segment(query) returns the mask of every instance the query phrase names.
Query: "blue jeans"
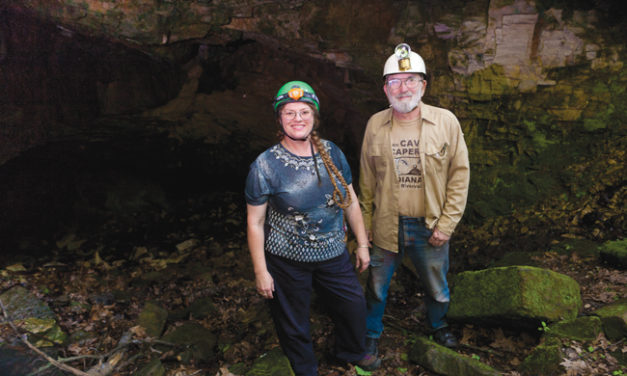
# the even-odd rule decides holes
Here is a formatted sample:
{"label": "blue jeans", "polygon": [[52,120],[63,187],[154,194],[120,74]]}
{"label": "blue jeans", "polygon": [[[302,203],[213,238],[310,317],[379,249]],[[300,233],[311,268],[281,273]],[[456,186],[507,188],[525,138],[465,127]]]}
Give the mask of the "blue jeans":
{"label": "blue jeans", "polygon": [[346,362],[355,362],[361,360],[365,354],[366,305],[363,291],[347,251],[343,254],[327,261],[307,263],[298,262],[266,253],[266,262],[275,284],[274,298],[268,300],[282,350],[288,359],[296,376],[317,376],[317,361],[310,332],[310,306],[312,293],[314,289],[330,311],[330,315],[334,323],[335,339],[334,356]]}
{"label": "blue jeans", "polygon": [[432,330],[436,330],[447,326],[445,318],[449,306],[450,294],[446,277],[449,267],[449,242],[440,247],[432,246],[427,242],[432,233],[425,225],[424,218],[413,218],[400,216],[399,221],[399,252],[395,253],[380,248],[375,245],[371,251],[371,257],[368,280],[366,288],[366,298],[368,310],[367,325],[367,337],[379,338],[383,330],[382,318],[386,304],[390,283],[393,275],[405,254],[409,256],[419,275],[426,293],[427,320]]}

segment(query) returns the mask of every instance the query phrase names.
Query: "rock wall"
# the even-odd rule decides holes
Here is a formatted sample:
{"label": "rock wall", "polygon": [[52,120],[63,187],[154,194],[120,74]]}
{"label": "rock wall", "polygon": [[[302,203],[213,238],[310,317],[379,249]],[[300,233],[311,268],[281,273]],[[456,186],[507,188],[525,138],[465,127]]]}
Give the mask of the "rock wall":
{"label": "rock wall", "polygon": [[[505,234],[517,234],[534,246],[534,238],[546,236],[613,238],[624,234],[625,173],[627,78],[625,71],[627,26],[620,1],[568,2],[557,0],[390,1],[293,1],[265,0],[197,1],[31,0],[0,0],[0,79],[4,92],[2,136],[2,161],[42,139],[51,126],[44,120],[32,121],[32,116],[51,120],[65,125],[104,114],[134,113],[165,118],[174,123],[171,131],[175,137],[197,137],[210,142],[220,142],[219,135],[246,128],[253,138],[268,143],[275,126],[268,111],[269,99],[283,81],[301,78],[313,84],[321,98],[325,135],[342,145],[355,169],[363,128],[369,115],[387,106],[381,88],[381,66],[396,43],[407,42],[426,59],[429,76],[426,102],[451,109],[459,116],[470,148],[472,183],[465,225],[461,230],[497,248]],[[15,46],[39,52],[20,64],[15,60]],[[30,17],[40,24],[38,33],[19,34]],[[115,61],[110,52],[96,46],[119,46],[126,54]],[[45,66],[21,74],[15,64]],[[81,56],[88,63],[69,62],[66,56]],[[51,80],[63,80],[65,89],[46,83]],[[31,98],[28,105],[19,100],[25,90]],[[63,54],[49,45],[63,46]],[[476,254],[479,248],[465,249]]]}

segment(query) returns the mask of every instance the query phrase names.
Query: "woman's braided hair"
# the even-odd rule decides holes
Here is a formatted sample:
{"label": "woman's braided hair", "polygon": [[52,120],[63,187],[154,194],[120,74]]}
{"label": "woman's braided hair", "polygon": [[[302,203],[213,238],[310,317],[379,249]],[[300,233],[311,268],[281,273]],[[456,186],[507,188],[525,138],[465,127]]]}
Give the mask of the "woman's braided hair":
{"label": "woman's braided hair", "polygon": [[[340,171],[338,170],[321,141],[316,129],[320,123],[319,113],[315,106],[309,103],[306,103],[312,110],[314,114],[314,125],[313,130],[310,136],[313,143],[318,151],[332,183],[334,190],[332,196],[333,200],[337,203],[340,208],[345,209],[349,207],[353,201],[349,191],[348,186]],[[276,112],[277,119],[280,129],[277,134],[280,141],[285,136],[280,121],[281,105]],[[334,174],[346,192],[346,196],[343,195],[338,186]],[[314,164],[316,162],[314,157]]]}
{"label": "woman's braided hair", "polygon": [[[347,208],[352,204],[352,199],[346,182],[342,175],[333,162],[322,143],[316,131],[311,132],[311,139],[318,151],[329,176],[334,187],[333,195],[332,196],[334,201],[343,209]],[[343,196],[337,185],[336,179],[334,179],[334,175],[340,182],[347,196]]]}

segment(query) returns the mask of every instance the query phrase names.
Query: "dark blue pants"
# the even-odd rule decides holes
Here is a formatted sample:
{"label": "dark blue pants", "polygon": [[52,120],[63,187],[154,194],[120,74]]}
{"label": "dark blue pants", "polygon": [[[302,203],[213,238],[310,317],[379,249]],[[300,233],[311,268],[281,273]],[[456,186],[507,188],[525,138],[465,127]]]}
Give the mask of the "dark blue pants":
{"label": "dark blue pants", "polygon": [[266,261],[268,269],[274,280],[275,289],[274,298],[269,300],[269,304],[281,346],[297,376],[317,376],[317,362],[310,333],[310,307],[311,295],[314,288],[326,306],[334,323],[335,335],[335,357],[347,362],[355,362],[365,356],[366,309],[365,298],[347,251],[342,255],[327,261],[311,263],[296,262],[266,253]]}

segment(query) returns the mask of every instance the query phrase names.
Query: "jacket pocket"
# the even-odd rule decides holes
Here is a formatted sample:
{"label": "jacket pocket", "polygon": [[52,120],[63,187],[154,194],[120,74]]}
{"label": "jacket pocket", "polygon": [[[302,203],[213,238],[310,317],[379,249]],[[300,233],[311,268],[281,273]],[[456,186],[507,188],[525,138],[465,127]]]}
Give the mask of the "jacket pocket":
{"label": "jacket pocket", "polygon": [[376,176],[379,178],[385,175],[387,163],[387,159],[385,157],[385,149],[383,144],[372,144],[367,155],[373,160],[376,171]]}
{"label": "jacket pocket", "polygon": [[425,152],[425,166],[428,174],[430,172],[437,173],[445,172],[448,170],[449,150],[449,144],[445,142],[439,145],[427,145]]}

